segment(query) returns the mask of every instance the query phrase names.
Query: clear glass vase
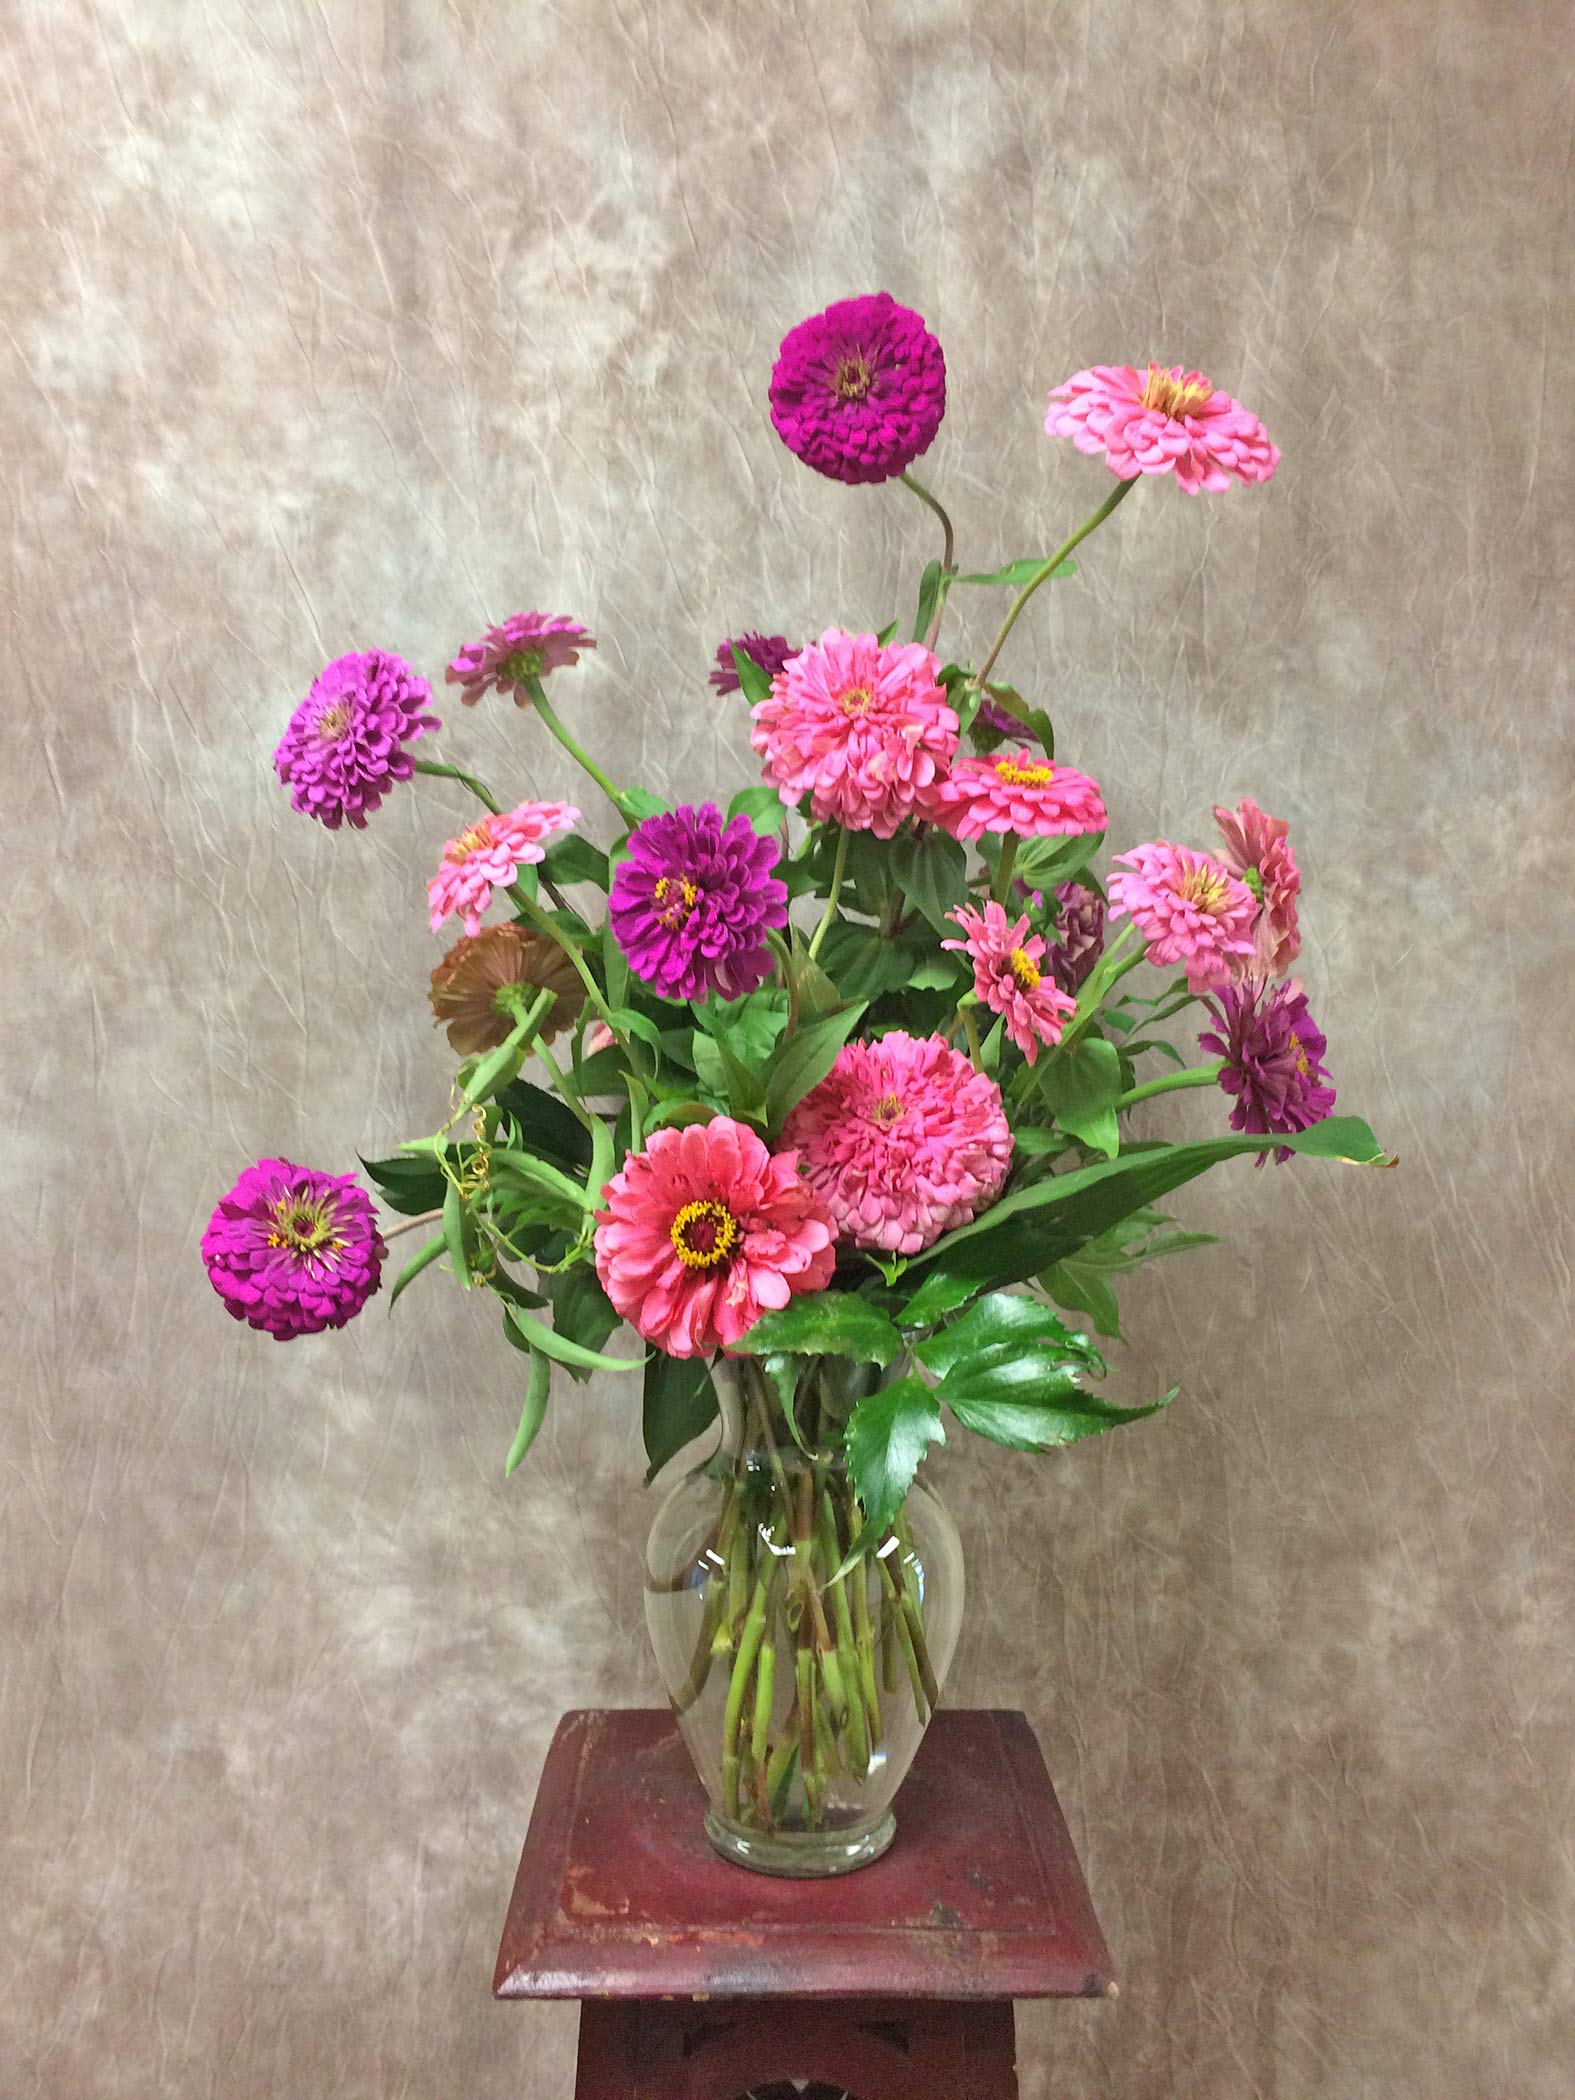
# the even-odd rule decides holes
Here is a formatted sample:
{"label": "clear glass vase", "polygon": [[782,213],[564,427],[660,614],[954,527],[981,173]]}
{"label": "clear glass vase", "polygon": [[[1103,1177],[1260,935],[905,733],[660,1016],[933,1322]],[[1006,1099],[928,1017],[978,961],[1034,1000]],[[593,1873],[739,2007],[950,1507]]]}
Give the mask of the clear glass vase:
{"label": "clear glass vase", "polygon": [[956,1643],[965,1598],[962,1552],[955,1526],[936,1494],[918,1483],[880,1539],[866,1539],[843,1453],[843,1431],[853,1403],[880,1382],[880,1372],[835,1358],[721,1361],[715,1371],[725,1427],[721,1448],[673,1489],[656,1516],[647,1549],[646,1604],[651,1637],[673,1708],[710,1802],[706,1832],[723,1857],[764,1873],[809,1878],[846,1872],[880,1857],[895,1835],[892,1804],[937,1702]]}

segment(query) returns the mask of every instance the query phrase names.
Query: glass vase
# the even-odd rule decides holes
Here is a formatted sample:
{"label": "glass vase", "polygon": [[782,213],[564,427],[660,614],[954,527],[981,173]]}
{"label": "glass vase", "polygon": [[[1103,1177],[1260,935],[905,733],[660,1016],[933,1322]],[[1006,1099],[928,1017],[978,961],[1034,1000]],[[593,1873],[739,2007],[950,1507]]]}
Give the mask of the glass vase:
{"label": "glass vase", "polygon": [[894,1836],[893,1802],[940,1695],[959,1631],[964,1597],[963,1555],[955,1526],[937,1495],[920,1483],[878,1538],[867,1538],[844,1456],[843,1433],[852,1405],[880,1382],[880,1372],[838,1358],[721,1361],[715,1369],[725,1431],[719,1451],[680,1482],[656,1514],[647,1549],[646,1604],[651,1638],[678,1723],[710,1800],[706,1832],[721,1855],[756,1872],[807,1878],[844,1873],[879,1858]]}

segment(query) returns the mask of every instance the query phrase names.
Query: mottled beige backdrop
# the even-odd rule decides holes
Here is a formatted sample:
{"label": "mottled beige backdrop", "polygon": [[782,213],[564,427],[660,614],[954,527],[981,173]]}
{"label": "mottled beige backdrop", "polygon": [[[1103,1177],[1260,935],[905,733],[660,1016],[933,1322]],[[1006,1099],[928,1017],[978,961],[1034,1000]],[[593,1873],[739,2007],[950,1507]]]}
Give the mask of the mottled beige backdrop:
{"label": "mottled beige backdrop", "polygon": [[[1106,784],[1116,838],[1209,838],[1209,806],[1249,791],[1291,819],[1306,878],[1303,966],[1341,1092],[1402,1158],[1399,1172],[1230,1166],[1175,1203],[1225,1239],[1133,1287],[1115,1391],[1184,1390],[1166,1418],[1050,1462],[956,1447],[935,1465],[969,1550],[973,1601],[953,1696],[1027,1707],[1060,1786],[1123,1982],[1119,2003],[1029,2009],[1021,2025],[1028,2100],[1565,2100],[1575,2084],[1571,1336],[1566,1293],[1571,1083],[1572,100],[1565,0],[1132,0],[1127,4],[386,0],[11,0],[0,11],[6,863],[5,1404],[0,1488],[0,2100],[558,2100],[570,2091],[573,2013],[490,2002],[493,1948],[546,1741],[564,1707],[658,1697],[640,1618],[638,1545],[649,1519],[631,1382],[563,1389],[529,1470],[504,1484],[521,1371],[483,1307],[436,1286],[346,1331],[280,1348],[226,1320],[196,1254],[210,1205],[259,1152],[344,1168],[439,1119],[449,1070],[425,1014],[424,875],[465,805],[445,783],[399,790],[364,835],[293,816],[268,763],[289,711],[325,657],[378,643],[436,677],[455,644],[522,604],[584,617],[602,645],[561,696],[628,778],[696,798],[751,776],[743,711],[704,683],[727,629],[880,622],[909,603],[933,523],[900,489],[847,491],[811,476],[776,444],[763,395],[780,333],[831,298],[882,286],[922,310],[946,346],[952,406],[924,470],[954,508],[967,567],[1045,550],[1106,492],[1102,469],[1040,435],[1045,389],[1090,361],[1185,360],[1261,411],[1285,456],[1268,489],[1195,499],[1145,486],[1014,635],[1005,669],[1056,712],[1065,752]],[[453,719],[443,749],[514,791],[565,795],[577,782],[530,721],[498,705]],[[947,631],[978,648],[991,602],[973,595]],[[1180,1121],[1218,1126],[1224,1104],[1189,1096]]]}

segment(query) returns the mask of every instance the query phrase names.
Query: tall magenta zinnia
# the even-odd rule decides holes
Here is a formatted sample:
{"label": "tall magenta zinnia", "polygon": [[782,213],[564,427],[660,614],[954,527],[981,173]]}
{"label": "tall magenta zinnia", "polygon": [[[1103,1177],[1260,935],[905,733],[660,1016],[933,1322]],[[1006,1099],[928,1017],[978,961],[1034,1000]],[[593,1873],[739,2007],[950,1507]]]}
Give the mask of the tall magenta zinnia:
{"label": "tall magenta zinnia", "polygon": [[272,760],[279,779],[290,788],[292,806],[335,830],[344,822],[365,829],[367,814],[377,809],[392,783],[410,778],[415,768],[404,745],[441,727],[438,717],[426,711],[431,695],[429,685],[399,657],[377,649],[340,656],[326,666],[294,712]]}
{"label": "tall magenta zinnia", "polygon": [[[1256,984],[1229,987],[1206,1003],[1218,1029],[1199,1035],[1199,1044],[1225,1060],[1219,1084],[1236,1099],[1229,1119],[1234,1130],[1267,1135],[1287,1135],[1302,1131],[1328,1117],[1337,1098],[1323,1063],[1327,1040],[1312,1019],[1300,983],[1295,979],[1269,987]],[[1276,1147],[1279,1164],[1295,1156],[1287,1147]],[[1257,1165],[1264,1165],[1267,1154],[1260,1154]]]}
{"label": "tall magenta zinnia", "polygon": [[787,924],[787,888],[773,873],[781,854],[776,841],[758,835],[746,815],[725,824],[715,804],[658,814],[638,824],[615,874],[609,902],[610,923],[633,972],[667,999],[704,999],[711,991],[731,1000],[758,989],[773,970],[773,958],[765,934]]}
{"label": "tall magenta zinnia", "polygon": [[901,474],[932,442],[945,412],[945,363],[941,348],[918,315],[883,292],[840,301],[795,326],[783,340],[769,386],[772,423],[788,449],[819,473],[848,484],[877,483]]}
{"label": "tall magenta zinnia", "polygon": [[378,1288],[385,1245],[378,1231],[370,1198],[351,1176],[333,1176],[270,1157],[249,1168],[215,1208],[200,1247],[213,1286],[232,1316],[281,1340],[346,1325]]}

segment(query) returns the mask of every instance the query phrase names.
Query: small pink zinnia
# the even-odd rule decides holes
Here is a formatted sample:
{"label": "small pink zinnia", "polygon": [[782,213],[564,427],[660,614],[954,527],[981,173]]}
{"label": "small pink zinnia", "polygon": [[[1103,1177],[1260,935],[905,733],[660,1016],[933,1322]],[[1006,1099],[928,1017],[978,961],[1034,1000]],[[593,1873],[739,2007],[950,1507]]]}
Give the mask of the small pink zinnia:
{"label": "small pink zinnia", "polygon": [[827,1206],[841,1236],[857,1245],[912,1256],[955,1227],[968,1223],[998,1195],[1010,1166],[1013,1144],[998,1086],[937,1035],[922,1039],[894,1030],[876,1041],[846,1044],[829,1073],[787,1116],[783,1141],[800,1149],[804,1181]]}
{"label": "small pink zinnia", "polygon": [[1225,987],[1239,958],[1253,955],[1252,925],[1258,906],[1250,889],[1213,858],[1164,841],[1142,844],[1112,863],[1118,870],[1108,884],[1111,913],[1126,912],[1148,942],[1147,959],[1159,966],[1185,965],[1189,988],[1196,993]]}
{"label": "small pink zinnia", "polygon": [[1024,746],[988,756],[960,758],[929,792],[923,813],[960,841],[975,840],[989,833],[1036,837],[1103,831],[1108,819],[1101,792],[1093,779]]}
{"label": "small pink zinnia", "polygon": [[1227,490],[1233,476],[1245,485],[1269,480],[1281,456],[1258,418],[1199,372],[1150,364],[1144,374],[1132,367],[1097,367],[1080,371],[1052,391],[1045,429],[1048,435],[1072,438],[1080,452],[1105,454],[1110,470],[1122,480],[1173,472],[1178,485],[1188,493]]}
{"label": "small pink zinnia", "polygon": [[1226,846],[1219,860],[1254,893],[1259,905],[1254,925],[1254,952],[1249,965],[1239,964],[1233,971],[1233,982],[1249,974],[1262,978],[1283,978],[1300,951],[1299,926],[1296,899],[1300,889],[1300,874],[1288,838],[1288,822],[1266,815],[1251,797],[1245,797],[1234,811],[1216,805],[1214,816]]}
{"label": "small pink zinnia", "polygon": [[575,664],[581,652],[597,647],[594,638],[581,626],[566,617],[530,611],[511,616],[500,625],[489,628],[482,640],[464,645],[446,668],[445,682],[462,686],[461,705],[472,706],[490,689],[513,693],[517,708],[530,704],[526,681]]}
{"label": "small pink zinnia", "polygon": [[447,917],[461,915],[466,933],[475,938],[494,889],[510,886],[520,866],[543,861],[547,846],[556,836],[571,829],[580,816],[578,808],[554,802],[524,803],[505,813],[486,815],[446,844],[441,865],[428,887],[431,931],[438,932]]}
{"label": "small pink zinnia", "polygon": [[752,746],[765,760],[765,774],[790,809],[810,793],[813,819],[890,838],[917,806],[956,753],[960,723],[936,677],[940,661],[919,643],[881,645],[872,634],[853,634],[833,628],[791,658],[773,678],[771,695],[753,708]]}
{"label": "small pink zinnia", "polygon": [[1053,1045],[1059,1041],[1065,1021],[1075,1013],[1077,1001],[1060,990],[1044,961],[1046,945],[1042,936],[1029,936],[1030,921],[1026,914],[1012,923],[999,903],[990,901],[982,914],[973,906],[963,906],[947,914],[963,931],[964,939],[942,941],[942,949],[965,951],[974,965],[974,991],[979,1000],[1004,1019],[1007,1033],[1032,1066],[1041,1043]]}
{"label": "small pink zinnia", "polygon": [[631,1154],[603,1191],[604,1207],[596,1213],[595,1256],[598,1275],[612,1303],[644,1339],[674,1358],[706,1355],[735,1343],[763,1313],[785,1307],[793,1295],[826,1288],[835,1264],[833,1223],[824,1205],[801,1180],[795,1152],[771,1153],[755,1131],[721,1115],[708,1124],[658,1130],[641,1153]]}

